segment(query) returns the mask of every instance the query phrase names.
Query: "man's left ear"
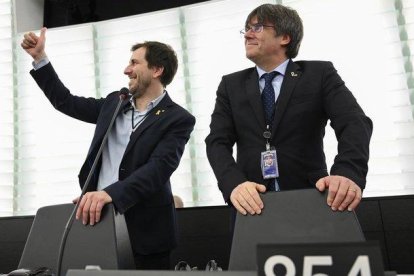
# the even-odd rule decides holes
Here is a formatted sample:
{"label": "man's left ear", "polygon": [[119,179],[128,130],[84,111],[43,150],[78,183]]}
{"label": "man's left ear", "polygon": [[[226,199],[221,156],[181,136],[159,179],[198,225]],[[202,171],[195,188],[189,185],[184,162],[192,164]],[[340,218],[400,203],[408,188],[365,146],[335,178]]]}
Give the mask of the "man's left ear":
{"label": "man's left ear", "polygon": [[282,35],[281,45],[285,46],[289,44],[291,40],[290,36],[286,34]]}
{"label": "man's left ear", "polygon": [[156,78],[161,77],[163,73],[164,69],[164,67],[154,67],[155,69],[153,73],[153,77]]}

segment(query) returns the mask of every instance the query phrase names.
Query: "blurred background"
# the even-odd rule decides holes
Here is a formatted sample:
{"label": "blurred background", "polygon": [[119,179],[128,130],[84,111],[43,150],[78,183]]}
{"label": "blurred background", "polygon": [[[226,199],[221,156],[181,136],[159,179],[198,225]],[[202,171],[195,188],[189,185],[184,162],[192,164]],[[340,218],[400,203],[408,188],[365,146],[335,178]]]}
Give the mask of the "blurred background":
{"label": "blurred background", "polygon": [[[137,42],[155,40],[170,44],[177,52],[179,63],[177,75],[167,89],[173,100],[185,107],[198,119],[179,167],[171,179],[174,193],[182,198],[185,207],[220,205],[224,203],[215,178],[206,157],[204,140],[209,131],[210,116],[213,110],[216,90],[222,75],[253,66],[245,57],[243,36],[239,34],[250,11],[262,3],[277,3],[289,6],[297,10],[304,23],[305,34],[297,60],[330,60],[374,124],[368,177],[364,197],[404,195],[414,194],[414,79],[413,75],[414,41],[414,1],[406,0],[291,0],[263,1],[259,0],[171,1],[129,1],[101,0],[97,1],[31,0],[0,0],[0,92],[3,98],[0,102],[0,216],[31,215],[41,206],[69,202],[80,193],[77,176],[85,157],[93,134],[94,126],[67,117],[54,110],[30,76],[31,59],[19,46],[26,31],[37,31],[43,26],[48,27],[46,50],[60,77],[73,94],[89,97],[102,97],[127,85],[129,79],[122,74],[130,56],[130,47]],[[324,143],[329,168],[337,152],[335,135],[328,125]]]}

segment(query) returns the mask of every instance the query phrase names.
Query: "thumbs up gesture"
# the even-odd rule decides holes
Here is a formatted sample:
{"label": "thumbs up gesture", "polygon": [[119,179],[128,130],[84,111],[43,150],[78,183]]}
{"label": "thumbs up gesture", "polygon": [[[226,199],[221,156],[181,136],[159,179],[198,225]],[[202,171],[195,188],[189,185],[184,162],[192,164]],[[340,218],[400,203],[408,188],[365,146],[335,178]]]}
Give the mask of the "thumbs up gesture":
{"label": "thumbs up gesture", "polygon": [[24,36],[21,46],[29,55],[31,55],[35,62],[39,62],[42,58],[46,57],[45,48],[46,36],[46,32],[47,28],[43,27],[40,32],[39,36],[32,32],[25,33]]}

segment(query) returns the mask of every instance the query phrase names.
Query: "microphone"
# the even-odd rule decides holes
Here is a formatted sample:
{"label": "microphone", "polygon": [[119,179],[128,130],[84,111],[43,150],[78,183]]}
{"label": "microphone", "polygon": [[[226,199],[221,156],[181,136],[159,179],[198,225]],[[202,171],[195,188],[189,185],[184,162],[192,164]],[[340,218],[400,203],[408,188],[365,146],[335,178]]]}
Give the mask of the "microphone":
{"label": "microphone", "polygon": [[103,150],[103,148],[108,138],[111,129],[114,123],[123,101],[128,98],[129,90],[124,87],[119,90],[119,100],[116,108],[111,119],[109,126],[100,145],[100,147],[98,151],[86,180],[82,189],[81,194],[68,220],[63,233],[59,249],[58,261],[57,266],[57,272],[56,270],[57,276],[62,275],[61,270],[63,255],[66,243],[67,238],[70,230],[73,224],[74,218],[79,205],[82,198],[88,189],[91,178],[96,167]]}
{"label": "microphone", "polygon": [[[127,103],[123,108],[122,112],[124,113],[122,114],[125,114],[131,110],[135,109],[134,108],[131,104],[132,103]],[[127,88],[122,88],[120,91],[120,97],[124,97],[124,99],[126,99],[130,92],[129,91]]]}
{"label": "microphone", "polygon": [[122,88],[121,88],[119,92],[119,96],[122,101],[125,100],[128,96],[130,92],[128,91],[130,90],[124,87]]}

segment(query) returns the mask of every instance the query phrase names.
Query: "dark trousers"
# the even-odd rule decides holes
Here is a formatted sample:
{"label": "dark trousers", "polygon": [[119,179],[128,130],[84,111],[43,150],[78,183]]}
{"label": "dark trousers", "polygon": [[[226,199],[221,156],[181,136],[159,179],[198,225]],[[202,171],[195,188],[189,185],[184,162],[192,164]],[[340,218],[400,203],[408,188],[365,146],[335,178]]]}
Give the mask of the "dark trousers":
{"label": "dark trousers", "polygon": [[148,255],[134,254],[134,257],[136,269],[141,270],[169,270],[170,268],[170,255],[171,251],[166,251],[168,252],[164,252],[153,254]]}

